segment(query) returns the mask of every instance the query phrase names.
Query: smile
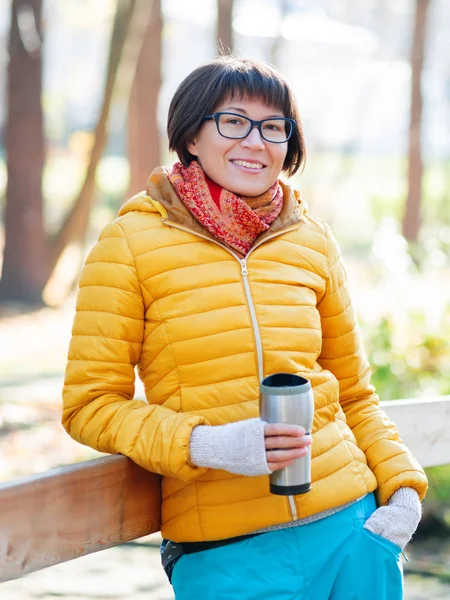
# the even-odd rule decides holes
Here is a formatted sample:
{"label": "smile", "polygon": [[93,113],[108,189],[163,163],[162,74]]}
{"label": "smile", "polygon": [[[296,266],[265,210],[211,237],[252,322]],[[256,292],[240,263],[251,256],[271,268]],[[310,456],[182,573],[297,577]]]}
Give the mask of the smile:
{"label": "smile", "polygon": [[238,166],[239,166],[255,170],[260,170],[266,167],[262,163],[245,161],[246,160],[231,160],[232,163]]}

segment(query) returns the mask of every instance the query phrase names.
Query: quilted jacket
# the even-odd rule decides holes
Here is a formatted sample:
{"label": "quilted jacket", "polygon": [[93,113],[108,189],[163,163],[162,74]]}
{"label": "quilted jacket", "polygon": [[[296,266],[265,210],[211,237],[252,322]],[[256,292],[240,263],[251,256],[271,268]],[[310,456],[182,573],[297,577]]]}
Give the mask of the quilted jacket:
{"label": "quilted jacket", "polygon": [[[162,475],[162,535],[175,541],[199,541],[227,538],[304,517],[344,504],[376,489],[380,503],[384,503],[400,486],[413,487],[423,499],[427,486],[425,474],[400,439],[397,430],[377,403],[348,291],[344,266],[335,241],[327,225],[309,215],[295,190],[284,184],[284,209],[268,231],[260,236],[244,260],[216,240],[193,218],[176,195],[163,168],[155,170],[145,190],[124,204],[117,219],[103,230],[82,271],[65,378],[63,424],[71,437],[104,453],[122,453],[146,469]],[[248,477],[194,466],[189,460],[189,440],[192,429],[199,424],[217,425],[258,416],[259,383],[262,377],[277,372],[296,373],[312,381],[315,404],[312,452],[312,491],[290,498],[270,494],[268,476]],[[145,387],[146,401],[134,399],[135,366]]]}

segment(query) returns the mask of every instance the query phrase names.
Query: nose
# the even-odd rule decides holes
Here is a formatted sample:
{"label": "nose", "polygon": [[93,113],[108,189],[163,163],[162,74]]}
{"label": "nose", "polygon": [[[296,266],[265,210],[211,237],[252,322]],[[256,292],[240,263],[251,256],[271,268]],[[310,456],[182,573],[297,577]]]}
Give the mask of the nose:
{"label": "nose", "polygon": [[244,147],[255,149],[264,149],[265,147],[264,142],[257,127],[255,125],[250,132],[247,137],[242,140],[241,143]]}

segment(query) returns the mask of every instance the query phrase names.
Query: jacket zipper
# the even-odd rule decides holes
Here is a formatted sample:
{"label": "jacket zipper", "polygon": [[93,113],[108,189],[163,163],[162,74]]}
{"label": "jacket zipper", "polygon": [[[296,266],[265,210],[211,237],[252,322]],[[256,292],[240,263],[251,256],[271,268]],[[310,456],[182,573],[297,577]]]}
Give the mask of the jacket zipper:
{"label": "jacket zipper", "polygon": [[257,354],[258,374],[260,383],[264,378],[262,345],[259,328],[257,321],[253,300],[248,279],[248,271],[246,258],[240,260],[241,266],[241,273],[250,313],[253,329]]}
{"label": "jacket zipper", "polygon": [[[296,229],[297,225],[289,227],[266,238],[252,248],[243,260],[225,245],[215,240],[174,223],[162,218],[162,223],[192,234],[211,242],[223,248],[239,261],[241,268],[241,274],[251,318],[256,348],[259,381],[261,382],[264,378],[262,344],[253,299],[248,279],[248,273],[247,260],[250,254],[258,247],[267,241],[292,230]],[[293,496],[287,496],[292,521],[298,521],[298,516]]]}
{"label": "jacket zipper", "polygon": [[[261,383],[264,378],[262,345],[259,328],[257,321],[253,300],[248,279],[248,274],[247,261],[249,254],[259,245],[256,245],[247,255],[245,258],[240,260],[241,264],[241,273],[243,280],[253,326],[255,340],[257,353],[258,369],[259,377]],[[292,520],[297,522],[298,518],[297,511],[293,495],[287,497]]]}

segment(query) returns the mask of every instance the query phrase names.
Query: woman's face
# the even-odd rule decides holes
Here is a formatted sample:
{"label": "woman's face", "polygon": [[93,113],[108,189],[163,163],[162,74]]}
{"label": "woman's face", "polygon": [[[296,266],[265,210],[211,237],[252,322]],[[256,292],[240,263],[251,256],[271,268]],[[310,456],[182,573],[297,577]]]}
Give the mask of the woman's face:
{"label": "woman's face", "polygon": [[[270,188],[278,178],[282,170],[288,147],[288,142],[280,143],[271,143],[262,139],[257,128],[253,128],[248,136],[243,139],[230,139],[222,137],[218,132],[216,124],[212,119],[205,122],[187,147],[190,153],[198,158],[200,164],[208,177],[224,188],[238,195],[251,197],[260,195]],[[281,111],[266,105],[263,100],[229,99],[216,107],[215,112],[230,112],[242,115],[254,120],[260,120],[276,117],[284,117]]]}

